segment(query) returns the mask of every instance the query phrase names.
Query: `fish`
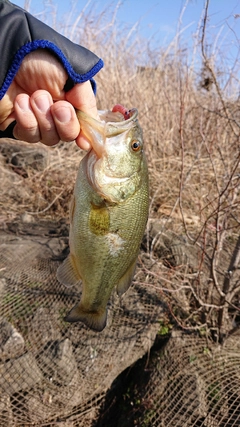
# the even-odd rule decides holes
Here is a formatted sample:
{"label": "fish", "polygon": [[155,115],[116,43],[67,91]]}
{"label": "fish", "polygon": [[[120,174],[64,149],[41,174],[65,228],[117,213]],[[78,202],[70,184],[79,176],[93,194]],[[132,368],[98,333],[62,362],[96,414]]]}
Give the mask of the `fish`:
{"label": "fish", "polygon": [[143,146],[143,135],[138,119],[138,111],[135,107],[128,111],[125,107],[117,105],[112,110],[99,110],[99,120],[94,119],[82,111],[76,111],[83,132],[90,141],[92,147],[83,158],[80,163],[70,208],[69,255],[58,268],[57,275],[59,282],[67,286],[73,286],[82,280],[82,292],[80,300],[63,319],[67,322],[82,322],[91,329],[99,332],[103,330],[107,323],[107,306],[114,289],[120,297],[127,291],[131,284],[134,275],[141,242],[145,230],[149,208],[149,187],[147,162]]}

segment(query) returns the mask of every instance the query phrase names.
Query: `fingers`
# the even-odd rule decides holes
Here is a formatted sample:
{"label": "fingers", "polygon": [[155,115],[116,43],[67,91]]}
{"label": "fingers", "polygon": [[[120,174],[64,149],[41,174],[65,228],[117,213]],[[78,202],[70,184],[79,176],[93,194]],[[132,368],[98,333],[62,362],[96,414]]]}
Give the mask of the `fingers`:
{"label": "fingers", "polygon": [[23,92],[31,94],[40,89],[48,91],[54,100],[65,99],[65,93],[63,89],[65,83],[68,77],[66,71],[57,58],[50,52],[45,49],[38,49],[25,56],[15,78],[15,82],[21,87]]}
{"label": "fingers", "polygon": [[[94,95],[90,81],[75,85],[71,90],[66,93],[66,98],[75,108],[85,112],[89,115],[97,119],[99,119],[95,95]],[[79,147],[85,150],[87,150],[91,147],[90,142],[85,136],[81,131],[76,140],[76,142]]]}
{"label": "fingers", "polygon": [[80,125],[78,120],[76,114],[74,107],[70,103],[66,101],[56,101],[51,107],[51,113],[59,136],[62,141],[72,141],[76,139],[80,132]]}
{"label": "fingers", "polygon": [[26,94],[21,94],[16,97],[14,104],[15,113],[15,117],[17,121],[17,123],[14,129],[14,134],[15,138],[29,142],[38,142],[41,138],[37,120],[35,116],[31,107],[30,101],[30,97]]}
{"label": "fingers", "polygon": [[57,144],[59,140],[70,141],[74,140],[79,134],[80,130],[80,126],[73,107],[69,102],[61,101],[54,103],[48,91],[38,90],[30,97],[26,94],[17,95],[15,102],[15,115],[17,122],[17,124],[14,129],[14,137],[30,142],[36,142],[40,141],[47,145],[51,146]]}
{"label": "fingers", "polygon": [[75,85],[73,89],[66,93],[66,100],[61,100],[54,102],[50,93],[45,90],[37,90],[30,96],[24,92],[17,95],[14,104],[14,115],[17,123],[14,129],[14,136],[19,139],[34,143],[40,141],[46,145],[51,146],[57,144],[60,140],[65,141],[71,141],[75,139],[78,146],[87,151],[90,147],[90,142],[80,130],[80,126],[75,112],[75,108],[85,111],[89,115],[97,119],[99,118],[95,98],[90,82],[89,81],[84,83]]}
{"label": "fingers", "polygon": [[75,108],[80,110],[97,119],[98,117],[98,113],[96,103],[96,99],[94,94],[92,88],[90,81],[86,81],[86,82],[78,84],[75,85],[70,91],[66,92],[66,100],[70,102]]}

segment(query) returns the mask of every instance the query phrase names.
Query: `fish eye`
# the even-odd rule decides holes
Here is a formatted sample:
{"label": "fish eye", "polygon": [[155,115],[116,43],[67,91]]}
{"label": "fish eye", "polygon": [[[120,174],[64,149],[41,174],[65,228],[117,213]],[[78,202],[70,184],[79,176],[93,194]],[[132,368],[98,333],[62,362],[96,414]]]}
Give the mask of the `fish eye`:
{"label": "fish eye", "polygon": [[132,150],[136,152],[140,150],[142,147],[142,143],[141,145],[140,141],[137,140],[133,140],[131,144],[131,146]]}

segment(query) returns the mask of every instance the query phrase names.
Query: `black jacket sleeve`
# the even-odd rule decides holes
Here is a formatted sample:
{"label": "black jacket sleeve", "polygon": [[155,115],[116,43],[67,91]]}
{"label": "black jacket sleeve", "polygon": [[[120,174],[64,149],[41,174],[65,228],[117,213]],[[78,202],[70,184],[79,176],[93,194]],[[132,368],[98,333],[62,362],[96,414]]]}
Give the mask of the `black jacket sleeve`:
{"label": "black jacket sleeve", "polygon": [[[40,48],[46,49],[54,54],[62,64],[68,75],[68,80],[65,86],[66,92],[77,83],[82,83],[88,80],[91,81],[94,93],[96,92],[96,85],[93,77],[103,66],[103,61],[97,57],[94,53],[83,47],[72,42],[24,10],[6,0],[0,0],[0,83],[0,101],[6,93],[16,74],[25,56],[29,53]],[[0,137],[6,136],[4,132],[0,132]]]}

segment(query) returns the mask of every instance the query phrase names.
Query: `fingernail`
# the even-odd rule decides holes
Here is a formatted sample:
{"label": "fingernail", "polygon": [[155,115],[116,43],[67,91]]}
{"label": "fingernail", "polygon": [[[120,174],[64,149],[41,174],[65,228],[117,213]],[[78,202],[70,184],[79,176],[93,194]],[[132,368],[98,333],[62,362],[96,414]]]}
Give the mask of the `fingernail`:
{"label": "fingernail", "polygon": [[72,117],[71,110],[67,107],[63,107],[63,106],[56,109],[54,110],[54,114],[58,121],[62,123],[66,123],[70,122],[70,121]]}
{"label": "fingernail", "polygon": [[45,113],[49,108],[50,106],[50,101],[48,96],[46,95],[39,95],[39,96],[34,98],[34,100],[35,104],[40,111]]}
{"label": "fingernail", "polygon": [[30,105],[29,98],[24,96],[23,97],[19,97],[16,102],[21,110],[25,112],[30,110]]}

